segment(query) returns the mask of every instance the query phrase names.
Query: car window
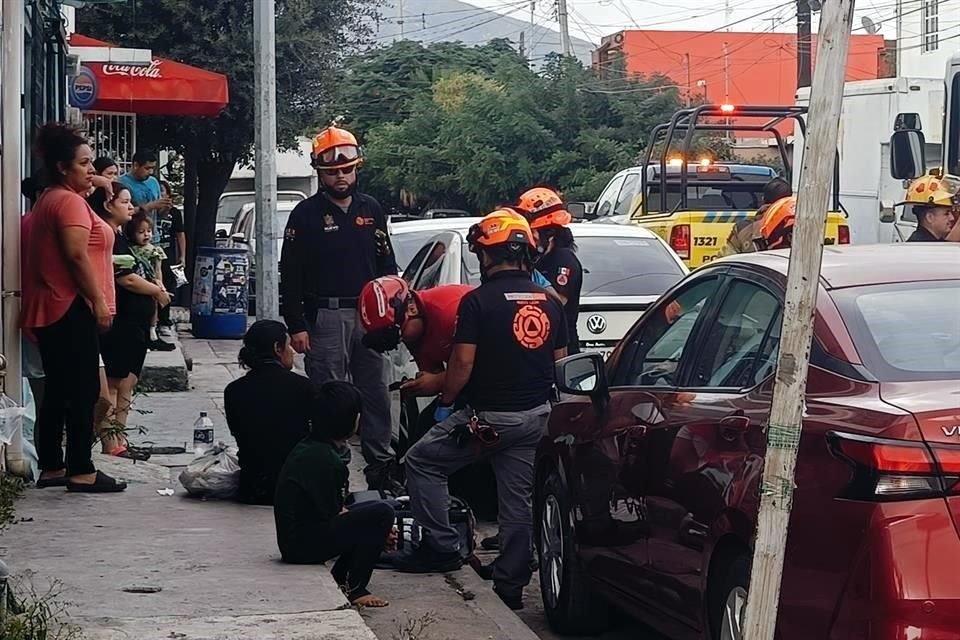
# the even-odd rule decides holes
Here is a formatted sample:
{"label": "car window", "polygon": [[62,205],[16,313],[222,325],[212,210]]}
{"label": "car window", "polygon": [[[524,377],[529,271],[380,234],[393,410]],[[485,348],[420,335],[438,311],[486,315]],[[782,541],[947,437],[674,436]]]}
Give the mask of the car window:
{"label": "car window", "polygon": [[436,243],[428,243],[421,248],[415,255],[404,270],[402,276],[408,283],[412,283],[422,265],[426,259],[431,253],[435,244]]}
{"label": "car window", "polygon": [[755,386],[772,373],[779,346],[780,334],[780,304],[777,298],[765,289],[753,283],[736,280],[728,291],[720,307],[715,321],[710,325],[697,349],[698,357],[692,371],[689,386],[713,388],[745,388]]}
{"label": "car window", "polygon": [[417,290],[431,289],[439,284],[447,248],[445,244],[438,242],[433,245],[430,252],[426,256],[420,274],[413,283],[413,288]]}
{"label": "car window", "polygon": [[660,295],[682,279],[686,273],[667,248],[656,238],[646,238],[602,236],[576,238],[578,258],[583,266],[582,296],[637,296]]}
{"label": "car window", "polygon": [[[687,186],[687,209],[692,210],[755,210],[761,205],[763,196],[763,183],[747,182],[733,182],[720,185]],[[650,182],[648,187],[647,212],[660,212],[660,183],[658,179]],[[680,205],[681,187],[679,183],[667,183],[667,211],[672,211]]]}
{"label": "car window", "polygon": [[439,233],[438,229],[426,230],[391,234],[391,241],[398,266],[407,271],[413,257],[423,246],[428,241]]}
{"label": "car window", "polygon": [[849,329],[866,368],[880,381],[895,382],[960,379],[960,331],[958,325],[960,314],[960,280],[938,282],[914,282],[865,286],[831,292]]}
{"label": "car window", "polygon": [[596,217],[604,217],[612,215],[613,210],[617,197],[624,182],[625,176],[621,175],[613,178],[604,190],[598,199],[595,209]]}
{"label": "car window", "polygon": [[636,343],[631,363],[625,375],[625,384],[629,386],[675,386],[677,372],[682,357],[689,342],[698,318],[717,289],[719,278],[710,278],[696,282],[682,290],[667,303],[659,306],[653,311],[654,315],[646,320],[639,333],[634,339]]}
{"label": "car window", "polygon": [[616,204],[614,208],[614,215],[625,215],[630,213],[631,206],[633,202],[635,194],[637,190],[640,177],[638,173],[631,173],[626,176],[622,188],[619,193],[616,200]]}

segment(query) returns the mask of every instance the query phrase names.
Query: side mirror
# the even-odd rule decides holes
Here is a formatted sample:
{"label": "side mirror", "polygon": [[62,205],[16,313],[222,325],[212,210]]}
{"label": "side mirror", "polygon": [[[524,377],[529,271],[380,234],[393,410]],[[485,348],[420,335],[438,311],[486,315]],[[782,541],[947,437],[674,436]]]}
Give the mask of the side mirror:
{"label": "side mirror", "polygon": [[880,213],[879,218],[881,223],[892,223],[896,221],[896,214],[894,205],[888,201],[880,201]]}
{"label": "side mirror", "polygon": [[561,359],[555,365],[555,377],[558,390],[565,394],[590,397],[599,410],[605,409],[609,401],[609,392],[606,377],[606,369],[604,360],[602,355],[598,353],[581,353]]}
{"label": "side mirror", "polygon": [[585,203],[581,202],[571,202],[567,204],[567,209],[575,220],[582,220],[586,218],[586,207]]}
{"label": "side mirror", "polygon": [[915,130],[900,130],[893,133],[890,140],[890,173],[893,178],[911,180],[926,173],[925,149],[925,138],[923,132]]}
{"label": "side mirror", "polygon": [[898,113],[895,119],[894,127],[894,131],[909,130],[922,131],[922,125],[919,114],[915,113]]}

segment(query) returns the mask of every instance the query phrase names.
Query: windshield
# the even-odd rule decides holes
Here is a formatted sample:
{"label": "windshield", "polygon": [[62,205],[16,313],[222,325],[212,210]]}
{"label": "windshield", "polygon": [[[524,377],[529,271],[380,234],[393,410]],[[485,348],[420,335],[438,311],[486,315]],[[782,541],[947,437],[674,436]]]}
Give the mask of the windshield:
{"label": "windshield", "polygon": [[870,372],[882,382],[960,379],[960,281],[945,281],[859,287],[833,293],[865,364]]}
{"label": "windshield", "polygon": [[[232,223],[244,205],[255,202],[255,195],[251,193],[239,193],[235,194],[225,194],[219,201],[217,213],[216,222],[222,224],[228,224]],[[303,199],[299,194],[278,194],[277,198],[277,202],[291,202],[295,204]]]}
{"label": "windshield", "polygon": [[[584,279],[581,296],[641,296],[660,295],[684,277],[685,273],[663,245],[654,239],[607,237],[577,238],[577,255],[584,268]],[[475,284],[480,280],[479,266],[476,256],[469,251],[465,243],[463,248],[464,266],[469,282]]]}
{"label": "windshield", "polygon": [[404,270],[416,254],[429,239],[441,232],[437,229],[412,232],[400,233],[391,233],[391,240],[398,267]]}
{"label": "windshield", "polygon": [[[757,210],[763,201],[764,182],[753,182],[733,183],[727,182],[723,184],[687,186],[687,210]],[[672,211],[680,205],[681,188],[679,183],[667,183],[667,208]],[[649,186],[648,211],[658,211],[660,207],[660,182],[654,182]]]}

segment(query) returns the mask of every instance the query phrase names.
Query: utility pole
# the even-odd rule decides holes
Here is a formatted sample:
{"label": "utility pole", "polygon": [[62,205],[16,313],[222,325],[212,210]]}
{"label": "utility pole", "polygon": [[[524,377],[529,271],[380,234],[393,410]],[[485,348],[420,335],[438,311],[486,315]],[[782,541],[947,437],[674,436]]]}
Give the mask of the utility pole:
{"label": "utility pole", "polygon": [[400,33],[400,39],[405,41],[405,23],[404,0],[398,0],[398,5],[399,15],[397,23],[399,25]]}
{"label": "utility pole", "polygon": [[690,54],[688,52],[684,54],[685,56],[686,67],[687,77],[687,92],[686,105],[688,108],[692,106],[692,89],[691,66]]}
{"label": "utility pole", "polygon": [[572,48],[570,39],[568,17],[567,0],[557,0],[557,11],[560,30],[561,43],[562,51],[564,56],[572,56]]}
{"label": "utility pole", "polygon": [[254,4],[255,156],[255,219],[257,298],[256,311],[258,319],[279,319],[279,292],[277,238],[278,234],[276,207],[277,192],[276,141],[276,58],[275,35],[275,0],[258,0]]}
{"label": "utility pole", "polygon": [[[729,65],[728,54],[728,42],[723,42],[723,58],[724,80],[724,104],[730,104],[729,90],[730,88]],[[728,141],[732,139],[732,132],[728,130],[726,133],[726,137]],[[726,125],[729,126],[731,122],[729,115],[726,119]]]}
{"label": "utility pole", "polygon": [[807,132],[799,181],[795,226],[790,254],[780,346],[767,435],[767,445],[760,492],[761,496],[743,636],[746,640],[774,640],[783,568],[794,489],[795,469],[802,427],[808,370],[823,248],[824,230],[836,154],[846,65],[855,0],[833,0],[823,4],[818,41],[818,61],[810,97]]}
{"label": "utility pole", "polygon": [[525,34],[522,30],[519,35],[519,54],[521,58],[526,58],[525,45]]}
{"label": "utility pole", "polygon": [[809,0],[796,0],[797,22],[797,87],[809,87],[811,83],[811,26],[812,20]]}

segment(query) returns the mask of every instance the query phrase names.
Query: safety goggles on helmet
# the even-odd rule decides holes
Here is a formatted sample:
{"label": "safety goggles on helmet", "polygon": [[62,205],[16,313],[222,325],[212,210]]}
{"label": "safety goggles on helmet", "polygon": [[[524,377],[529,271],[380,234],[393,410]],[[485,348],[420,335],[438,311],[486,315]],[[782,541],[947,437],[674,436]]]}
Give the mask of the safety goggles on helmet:
{"label": "safety goggles on helmet", "polygon": [[528,247],[536,247],[536,242],[529,224],[523,216],[516,212],[505,208],[501,208],[487,215],[480,222],[473,225],[468,232],[467,241],[472,251],[482,248],[513,244],[524,245]]}
{"label": "safety goggles on helmet", "polygon": [[359,147],[355,145],[339,145],[325,149],[314,155],[313,163],[316,168],[337,168],[354,164],[360,161],[362,155]]}

